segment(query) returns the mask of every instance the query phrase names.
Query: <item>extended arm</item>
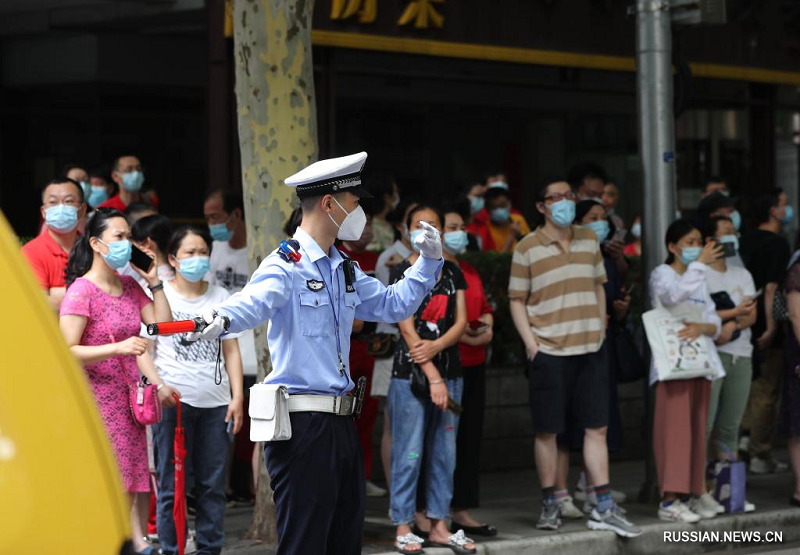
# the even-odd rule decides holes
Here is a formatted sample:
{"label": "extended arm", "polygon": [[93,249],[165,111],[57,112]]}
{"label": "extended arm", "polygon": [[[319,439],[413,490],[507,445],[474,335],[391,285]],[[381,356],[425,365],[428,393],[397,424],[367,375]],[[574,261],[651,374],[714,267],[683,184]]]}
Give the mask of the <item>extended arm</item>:
{"label": "extended arm", "polygon": [[218,313],[230,319],[230,332],[235,333],[254,328],[268,320],[287,303],[292,289],[292,278],[293,264],[283,261],[276,255],[270,255],[255,272],[250,281],[241,291],[236,293],[215,308]]}
{"label": "extended arm", "polygon": [[361,303],[356,308],[355,317],[362,320],[392,323],[404,320],[413,314],[436,283],[438,274],[443,264],[443,260],[435,260],[420,256],[414,264],[405,272],[403,279],[388,287],[375,278],[366,275],[360,269],[356,269],[356,281],[355,286]]}

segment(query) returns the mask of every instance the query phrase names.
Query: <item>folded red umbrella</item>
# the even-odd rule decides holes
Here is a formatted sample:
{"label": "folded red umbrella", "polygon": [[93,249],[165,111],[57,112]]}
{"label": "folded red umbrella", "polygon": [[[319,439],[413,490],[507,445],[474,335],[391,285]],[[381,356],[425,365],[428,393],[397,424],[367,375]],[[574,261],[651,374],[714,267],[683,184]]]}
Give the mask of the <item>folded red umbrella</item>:
{"label": "folded red umbrella", "polygon": [[177,421],[175,430],[174,445],[174,462],[175,466],[174,479],[174,499],[173,514],[179,555],[184,555],[186,540],[186,509],[185,486],[185,468],[184,464],[187,452],[185,448],[185,434],[182,425],[181,403],[179,397],[175,394],[173,394],[177,404]]}

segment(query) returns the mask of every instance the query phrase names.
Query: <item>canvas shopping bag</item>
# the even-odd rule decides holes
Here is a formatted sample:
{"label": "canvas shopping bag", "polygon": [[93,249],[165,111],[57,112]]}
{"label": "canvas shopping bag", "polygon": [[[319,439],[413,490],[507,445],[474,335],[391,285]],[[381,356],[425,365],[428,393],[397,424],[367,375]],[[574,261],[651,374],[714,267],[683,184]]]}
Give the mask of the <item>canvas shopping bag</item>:
{"label": "canvas shopping bag", "polygon": [[678,338],[678,332],[685,327],[685,322],[702,322],[702,308],[690,303],[683,303],[668,308],[657,302],[657,307],[641,315],[659,381],[707,377],[715,374],[717,370],[711,354],[715,348],[712,338],[702,335],[693,341],[684,341]]}

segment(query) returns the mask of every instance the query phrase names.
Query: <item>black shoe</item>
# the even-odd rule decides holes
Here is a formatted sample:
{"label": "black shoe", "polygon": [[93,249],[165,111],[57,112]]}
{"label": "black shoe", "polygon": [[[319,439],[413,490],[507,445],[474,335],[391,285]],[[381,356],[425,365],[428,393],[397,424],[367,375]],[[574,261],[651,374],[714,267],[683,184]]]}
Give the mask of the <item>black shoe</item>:
{"label": "black shoe", "polygon": [[792,496],[790,499],[789,504],[790,506],[799,507],[800,507],[800,499],[795,498],[797,497]]}

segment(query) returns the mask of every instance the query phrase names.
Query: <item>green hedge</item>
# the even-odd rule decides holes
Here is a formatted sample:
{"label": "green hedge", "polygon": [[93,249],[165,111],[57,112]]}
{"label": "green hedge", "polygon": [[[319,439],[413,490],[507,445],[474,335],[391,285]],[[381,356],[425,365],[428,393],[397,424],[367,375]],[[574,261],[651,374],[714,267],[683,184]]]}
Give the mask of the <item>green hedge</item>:
{"label": "green hedge", "polygon": [[510,365],[521,364],[524,360],[523,347],[511,318],[507,293],[511,263],[512,253],[500,253],[485,251],[464,253],[458,257],[474,266],[482,279],[488,300],[494,311],[494,337],[491,345],[492,351],[491,360],[493,364],[502,365]]}

